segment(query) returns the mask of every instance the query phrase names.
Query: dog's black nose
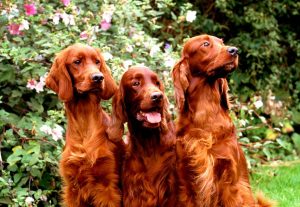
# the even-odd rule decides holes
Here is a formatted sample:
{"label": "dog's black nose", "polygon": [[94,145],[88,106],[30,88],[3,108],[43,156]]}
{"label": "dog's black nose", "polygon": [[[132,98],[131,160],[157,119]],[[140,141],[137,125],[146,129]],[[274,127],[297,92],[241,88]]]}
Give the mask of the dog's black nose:
{"label": "dog's black nose", "polygon": [[227,51],[230,55],[235,56],[238,54],[238,48],[234,47],[229,47],[227,50]]}
{"label": "dog's black nose", "polygon": [[151,95],[151,100],[154,102],[158,102],[162,100],[163,96],[164,95],[160,92],[153,92]]}
{"label": "dog's black nose", "polygon": [[104,77],[102,73],[93,73],[91,76],[92,81],[96,83],[98,83],[102,81],[103,81]]}

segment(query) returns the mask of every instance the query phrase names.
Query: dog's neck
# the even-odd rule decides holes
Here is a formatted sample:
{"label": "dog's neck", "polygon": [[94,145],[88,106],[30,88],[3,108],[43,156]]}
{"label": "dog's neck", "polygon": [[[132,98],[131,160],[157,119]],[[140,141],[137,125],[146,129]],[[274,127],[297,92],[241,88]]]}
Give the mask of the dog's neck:
{"label": "dog's neck", "polygon": [[105,122],[105,115],[100,105],[100,98],[95,94],[78,94],[70,101],[65,103],[65,106],[67,118],[67,130],[66,135],[67,133],[66,139],[67,145],[76,143],[81,144],[89,141],[101,133],[104,133],[100,130],[104,130],[102,126]]}
{"label": "dog's neck", "polygon": [[161,149],[161,147],[169,147],[172,145],[172,141],[175,136],[171,136],[174,135],[174,131],[172,123],[168,123],[169,129],[167,132],[162,132],[162,131],[161,127],[155,128],[149,128],[143,127],[141,123],[137,120],[133,120],[128,122],[128,126],[130,139],[129,143],[131,149],[132,147],[132,151],[139,152],[145,154],[145,153],[150,155],[156,151],[157,150]]}
{"label": "dog's neck", "polygon": [[205,131],[214,133],[215,132],[226,131],[226,132],[234,130],[234,126],[229,116],[228,109],[224,105],[224,98],[220,92],[220,83],[218,79],[209,79],[202,77],[194,77],[190,79],[190,84],[187,90],[186,99],[186,103],[185,108],[183,112],[179,117],[179,126],[184,126],[177,130],[179,135],[184,133],[186,127],[190,129],[197,128]]}

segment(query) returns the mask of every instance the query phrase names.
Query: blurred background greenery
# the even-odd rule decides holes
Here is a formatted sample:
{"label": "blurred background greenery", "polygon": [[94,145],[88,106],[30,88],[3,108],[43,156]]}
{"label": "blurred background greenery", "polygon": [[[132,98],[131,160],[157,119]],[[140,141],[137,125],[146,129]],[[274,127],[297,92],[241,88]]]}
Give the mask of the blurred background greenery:
{"label": "blurred background greenery", "polygon": [[[75,42],[86,43],[101,49],[117,83],[123,73],[130,65],[143,64],[151,68],[158,73],[165,84],[166,91],[171,103],[169,108],[176,119],[176,110],[174,105],[173,90],[170,72],[174,64],[179,58],[183,44],[187,38],[204,33],[223,38],[226,44],[237,46],[240,52],[240,67],[228,77],[232,96],[232,107],[231,114],[238,129],[239,139],[246,154],[250,170],[263,163],[293,160],[297,159],[300,152],[300,47],[299,41],[300,29],[299,18],[300,2],[289,0],[278,1],[270,0],[259,1],[249,0],[236,1],[232,0],[197,0],[193,1],[177,0],[124,0],[118,1],[110,0],[96,1],[74,0],[1,0],[0,5],[0,130],[0,165],[1,169],[0,186],[0,205],[21,206],[59,206],[60,181],[57,170],[57,162],[64,144],[63,136],[66,123],[62,104],[54,93],[45,88],[44,78],[57,52]],[[110,101],[101,103],[110,111]]]}

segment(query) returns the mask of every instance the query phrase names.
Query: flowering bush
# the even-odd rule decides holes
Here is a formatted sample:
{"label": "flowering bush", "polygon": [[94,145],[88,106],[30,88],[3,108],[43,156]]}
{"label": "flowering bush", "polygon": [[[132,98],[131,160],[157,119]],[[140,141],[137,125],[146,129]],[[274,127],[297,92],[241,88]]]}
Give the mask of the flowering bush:
{"label": "flowering bush", "polygon": [[[33,1],[13,0],[0,3],[0,85],[1,89],[0,100],[1,156],[0,203],[12,206],[59,206],[60,182],[57,169],[57,165],[64,142],[64,131],[66,122],[62,104],[54,93],[45,88],[45,76],[51,65],[55,54],[67,46],[76,42],[86,43],[101,49],[104,57],[111,69],[115,79],[119,80],[124,71],[131,65],[147,65],[159,74],[165,84],[166,92],[170,100],[170,112],[176,117],[170,71],[179,58],[183,43],[189,37],[203,33],[207,33],[225,38],[225,42],[240,47],[240,68],[229,77],[233,104],[232,116],[237,126],[240,139],[249,161],[249,167],[263,161],[270,161],[280,159],[293,159],[300,150],[300,115],[299,46],[297,39],[298,24],[294,20],[299,16],[300,4],[292,1],[281,3],[269,0],[245,5],[241,2],[218,0],[206,2],[201,0],[176,2],[172,0],[152,1],[144,1],[126,0],[122,1],[44,0]],[[101,103],[109,111],[110,101]]]}

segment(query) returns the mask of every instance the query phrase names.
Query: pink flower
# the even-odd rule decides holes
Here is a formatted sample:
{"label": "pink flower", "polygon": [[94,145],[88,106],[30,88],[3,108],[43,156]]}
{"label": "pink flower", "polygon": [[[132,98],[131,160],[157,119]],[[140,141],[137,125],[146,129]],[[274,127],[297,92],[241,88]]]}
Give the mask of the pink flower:
{"label": "pink flower", "polygon": [[31,79],[29,80],[28,81],[26,87],[32,90],[36,88],[37,82],[35,79]]}
{"label": "pink flower", "polygon": [[105,31],[106,31],[111,27],[111,23],[106,21],[107,20],[102,20],[100,25],[102,30]]}
{"label": "pink flower", "polygon": [[36,8],[34,4],[25,4],[24,6],[25,12],[27,16],[35,15],[37,12]]}
{"label": "pink flower", "polygon": [[63,6],[68,6],[69,5],[71,0],[61,0],[61,2],[65,5]]}
{"label": "pink flower", "polygon": [[11,35],[20,35],[21,33],[20,29],[20,25],[18,24],[13,23],[9,25],[8,28],[9,31]]}
{"label": "pink flower", "polygon": [[34,90],[35,89],[37,93],[39,93],[43,91],[44,91],[45,82],[45,78],[47,74],[47,72],[45,75],[41,76],[39,82],[38,82],[34,79],[32,79],[28,80],[26,87],[32,90]]}
{"label": "pink flower", "polygon": [[63,137],[63,128],[60,126],[56,124],[55,123],[55,127],[56,128],[52,129],[52,133],[51,134],[53,139],[56,141],[59,139],[62,139]]}
{"label": "pink flower", "polygon": [[88,33],[85,31],[84,31],[80,33],[80,39],[83,40],[87,39],[88,37]]}

